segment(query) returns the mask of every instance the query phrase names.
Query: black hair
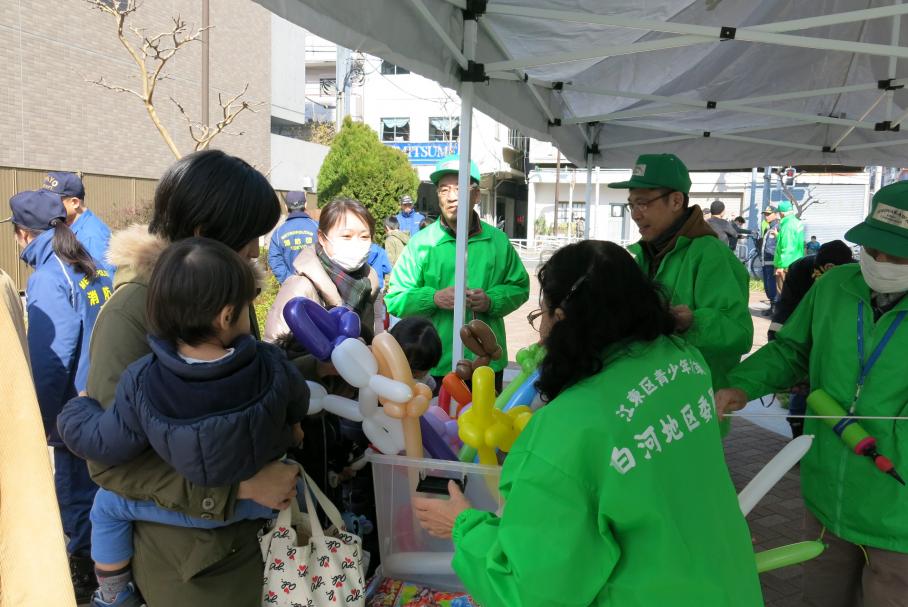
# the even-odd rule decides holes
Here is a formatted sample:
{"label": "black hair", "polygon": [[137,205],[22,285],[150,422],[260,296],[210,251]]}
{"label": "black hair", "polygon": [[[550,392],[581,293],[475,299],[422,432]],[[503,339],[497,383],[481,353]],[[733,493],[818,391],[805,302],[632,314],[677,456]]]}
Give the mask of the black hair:
{"label": "black hair", "polygon": [[[49,223],[54,232],[52,240],[52,247],[56,255],[65,263],[71,266],[78,272],[83,274],[91,280],[96,278],[98,269],[95,260],[80,242],[67,224],[64,219],[55,218]],[[14,230],[17,229],[35,235],[42,234],[46,230],[32,230],[13,223]]]}
{"label": "black hair", "polygon": [[398,230],[400,226],[399,221],[395,215],[391,215],[386,217],[383,221],[385,229],[389,231],[392,230]]}
{"label": "black hair", "polygon": [[150,332],[158,337],[175,343],[180,341],[193,346],[214,335],[213,323],[227,305],[233,308],[234,322],[247,312],[248,305],[255,299],[257,292],[255,277],[251,265],[224,243],[209,238],[189,237],[168,246],[156,263],[150,279],[146,311]]}
{"label": "black hair", "polygon": [[541,294],[551,315],[560,307],[565,317],[553,325],[545,341],[547,353],[540,366],[540,378],[535,385],[546,402],[550,401],[567,388],[602,371],[604,351],[611,346],[638,341],[651,341],[662,335],[670,335],[676,325],[664,292],[644,274],[631,255],[616,243],[588,240],[566,246],[555,253],[538,272]]}
{"label": "black hair", "polygon": [[375,221],[372,215],[360,201],[349,198],[336,198],[322,208],[319,217],[319,231],[326,235],[331,228],[343,221],[344,218],[347,213],[352,213],[361,219],[367,226],[371,235],[375,236]]}
{"label": "black hair", "polygon": [[389,332],[398,342],[406,355],[411,370],[428,371],[434,368],[439,364],[442,354],[442,345],[439,334],[432,323],[426,317],[407,317],[400,321],[391,328]]}
{"label": "black hair", "polygon": [[276,225],[281,213],[280,199],[263,174],[241,159],[217,150],[205,150],[187,155],[169,167],[162,177],[155,191],[153,216],[149,225],[149,232],[174,242],[193,236],[203,236],[217,240],[238,251],[251,241],[269,232]]}
{"label": "black hair", "polygon": [[822,266],[828,263],[836,265],[841,265],[854,262],[853,253],[851,249],[846,243],[841,240],[834,240],[822,244],[816,255],[815,262],[815,266]]}

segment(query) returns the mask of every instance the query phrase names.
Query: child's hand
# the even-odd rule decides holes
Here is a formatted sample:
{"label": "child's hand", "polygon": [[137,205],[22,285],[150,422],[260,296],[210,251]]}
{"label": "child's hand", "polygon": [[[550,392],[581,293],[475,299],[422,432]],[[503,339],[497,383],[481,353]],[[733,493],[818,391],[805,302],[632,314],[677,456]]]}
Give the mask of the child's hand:
{"label": "child's hand", "polygon": [[292,424],[293,444],[298,447],[302,445],[304,438],[304,432],[301,427],[300,423]]}

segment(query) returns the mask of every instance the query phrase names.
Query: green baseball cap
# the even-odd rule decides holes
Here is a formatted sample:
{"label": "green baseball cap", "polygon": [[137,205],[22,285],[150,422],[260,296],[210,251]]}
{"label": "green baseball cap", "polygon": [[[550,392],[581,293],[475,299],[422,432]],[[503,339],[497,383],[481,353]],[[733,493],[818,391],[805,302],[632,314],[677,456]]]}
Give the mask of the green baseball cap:
{"label": "green baseball cap", "polygon": [[870,214],[863,222],[851,228],[845,235],[846,239],[857,244],[879,250],[887,254],[902,257],[908,257],[908,181],[901,181],[882,188],[873,196]]}
{"label": "green baseball cap", "polygon": [[[437,185],[442,176],[449,174],[458,174],[460,166],[459,154],[452,154],[441,159],[435,166],[435,170],[431,173],[430,178],[433,184]],[[478,167],[475,162],[470,161],[470,177],[471,181],[478,185],[480,182],[480,173]]]}
{"label": "green baseball cap", "polygon": [[666,188],[686,194],[690,192],[691,182],[688,169],[680,159],[673,154],[645,154],[638,157],[630,180],[609,184],[608,187],[616,189],[632,189],[641,188],[645,189]]}
{"label": "green baseball cap", "polygon": [[779,203],[777,207],[778,211],[783,213],[787,213],[792,211],[793,207],[790,201],[784,200]]}

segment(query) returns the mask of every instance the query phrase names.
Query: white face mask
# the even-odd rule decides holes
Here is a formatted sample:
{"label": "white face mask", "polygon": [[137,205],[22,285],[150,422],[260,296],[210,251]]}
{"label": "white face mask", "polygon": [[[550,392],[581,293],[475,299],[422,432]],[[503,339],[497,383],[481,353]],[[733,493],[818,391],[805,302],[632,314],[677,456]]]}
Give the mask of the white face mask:
{"label": "white face mask", "polygon": [[861,253],[860,264],[862,274],[869,287],[875,292],[886,294],[897,293],[908,291],[908,265],[894,264],[875,260],[865,249]]}
{"label": "white face mask", "polygon": [[342,268],[347,271],[353,271],[359,269],[363,266],[367,259],[371,243],[357,238],[350,240],[337,239],[329,240],[332,246],[332,253],[329,257]]}

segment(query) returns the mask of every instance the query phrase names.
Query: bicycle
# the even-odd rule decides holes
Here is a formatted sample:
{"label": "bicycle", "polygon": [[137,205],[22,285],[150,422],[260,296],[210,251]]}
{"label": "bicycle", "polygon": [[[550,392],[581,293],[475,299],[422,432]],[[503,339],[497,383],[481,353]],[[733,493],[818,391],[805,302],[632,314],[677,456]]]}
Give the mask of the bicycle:
{"label": "bicycle", "polygon": [[748,253],[744,252],[748,250],[746,244],[739,244],[736,251],[738,257],[748,270],[751,276],[755,279],[762,279],[762,269],[763,263],[760,244],[759,240],[750,233],[746,238],[753,241],[753,246]]}

